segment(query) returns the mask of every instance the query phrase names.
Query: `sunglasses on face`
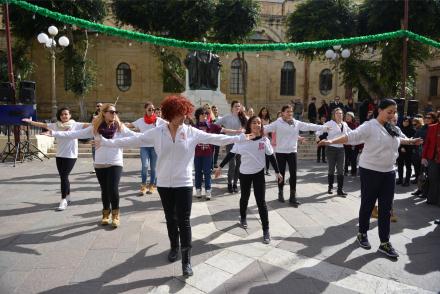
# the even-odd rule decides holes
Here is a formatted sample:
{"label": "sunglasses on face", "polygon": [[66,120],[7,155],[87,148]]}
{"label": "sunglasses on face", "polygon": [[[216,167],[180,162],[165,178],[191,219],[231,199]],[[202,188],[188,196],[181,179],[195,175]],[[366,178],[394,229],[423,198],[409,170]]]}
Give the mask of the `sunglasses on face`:
{"label": "sunglasses on face", "polygon": [[148,108],[145,110],[150,111],[154,111],[156,109],[152,108]]}
{"label": "sunglasses on face", "polygon": [[116,111],[111,110],[107,111],[104,112],[107,112],[113,115],[113,114],[117,114],[120,112]]}

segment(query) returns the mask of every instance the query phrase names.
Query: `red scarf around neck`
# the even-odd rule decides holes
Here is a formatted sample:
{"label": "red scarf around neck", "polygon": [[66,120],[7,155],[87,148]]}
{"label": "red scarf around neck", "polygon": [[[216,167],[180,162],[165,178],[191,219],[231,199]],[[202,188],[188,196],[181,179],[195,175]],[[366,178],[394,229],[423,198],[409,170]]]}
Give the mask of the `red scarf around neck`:
{"label": "red scarf around neck", "polygon": [[156,113],[155,115],[154,113],[150,116],[149,116],[145,114],[144,117],[144,122],[147,124],[155,124],[157,119]]}

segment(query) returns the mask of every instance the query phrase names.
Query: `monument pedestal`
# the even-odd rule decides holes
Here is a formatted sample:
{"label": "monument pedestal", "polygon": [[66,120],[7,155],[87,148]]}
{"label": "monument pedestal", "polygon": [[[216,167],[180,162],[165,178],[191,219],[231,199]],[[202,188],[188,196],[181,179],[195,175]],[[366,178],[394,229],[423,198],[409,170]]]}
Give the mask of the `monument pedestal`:
{"label": "monument pedestal", "polygon": [[219,87],[215,90],[199,90],[201,89],[194,90],[190,90],[189,85],[188,70],[186,70],[186,84],[185,86],[186,90],[181,94],[185,97],[191,101],[196,108],[201,107],[207,103],[212,106],[212,105],[216,105],[218,109],[221,116],[222,116],[230,112],[230,106],[226,99],[226,95],[220,91],[220,72],[218,78],[218,83]]}

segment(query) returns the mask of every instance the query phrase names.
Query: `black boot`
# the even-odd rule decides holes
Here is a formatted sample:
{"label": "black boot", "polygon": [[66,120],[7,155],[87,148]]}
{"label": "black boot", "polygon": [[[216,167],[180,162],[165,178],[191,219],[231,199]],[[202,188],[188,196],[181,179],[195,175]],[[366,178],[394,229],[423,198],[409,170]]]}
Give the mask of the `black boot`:
{"label": "black boot", "polygon": [[332,190],[333,188],[334,179],[334,175],[330,175],[329,173],[328,178],[328,194],[333,194]]}
{"label": "black boot", "polygon": [[283,188],[281,188],[283,187],[279,188],[278,197],[278,201],[282,203],[283,203],[285,202],[283,192]]}
{"label": "black boot", "polygon": [[173,262],[177,260],[178,258],[178,253],[179,247],[172,247],[169,252],[168,256],[168,260],[171,262]]}
{"label": "black boot", "polygon": [[233,193],[233,189],[232,184],[228,183],[228,187],[227,185],[228,191],[229,193]]}
{"label": "black boot", "polygon": [[343,191],[344,176],[342,175],[337,175],[337,182],[338,186],[337,195],[340,196],[341,196],[345,198],[347,195],[348,194]]}
{"label": "black boot", "polygon": [[295,207],[299,207],[297,206],[301,204],[299,203],[301,202],[297,201],[296,197],[296,193],[295,191],[291,191],[289,201],[290,205],[294,206]]}
{"label": "black boot", "polygon": [[186,247],[181,249],[182,259],[182,269],[183,275],[184,277],[188,277],[193,275],[193,272],[190,260],[191,256],[191,249],[190,247]]}

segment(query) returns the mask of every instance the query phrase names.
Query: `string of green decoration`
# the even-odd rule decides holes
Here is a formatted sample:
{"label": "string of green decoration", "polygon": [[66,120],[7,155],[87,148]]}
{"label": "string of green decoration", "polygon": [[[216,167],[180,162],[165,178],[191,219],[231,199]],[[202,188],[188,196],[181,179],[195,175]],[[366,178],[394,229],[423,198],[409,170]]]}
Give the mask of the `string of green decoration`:
{"label": "string of green decoration", "polygon": [[194,50],[207,50],[219,52],[258,51],[277,51],[328,48],[337,45],[350,45],[363,44],[388,40],[393,39],[406,37],[413,40],[433,47],[440,48],[440,42],[431,39],[406,30],[401,30],[379,34],[339,39],[314,41],[297,43],[280,43],[258,44],[232,44],[191,42],[155,36],[148,34],[126,30],[93,22],[56,12],[50,10],[21,0],[0,0],[0,3],[7,3],[15,5],[21,8],[63,23],[74,25],[81,28],[140,42],[147,42],[156,45],[183,48]]}

